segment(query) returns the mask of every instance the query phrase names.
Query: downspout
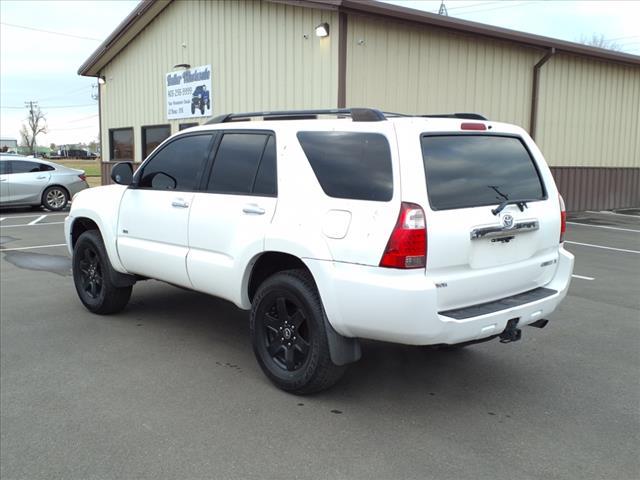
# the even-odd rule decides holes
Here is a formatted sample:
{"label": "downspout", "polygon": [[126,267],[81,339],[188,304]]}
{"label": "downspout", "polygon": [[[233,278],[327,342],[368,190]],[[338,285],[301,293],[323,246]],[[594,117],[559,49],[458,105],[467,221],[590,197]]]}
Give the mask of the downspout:
{"label": "downspout", "polygon": [[339,11],[338,15],[339,29],[338,58],[338,80],[337,103],[337,108],[346,108],[346,80],[347,58],[347,26],[348,22],[346,13]]}
{"label": "downspout", "polygon": [[101,107],[102,97],[101,92],[102,86],[99,81],[101,77],[99,72],[96,80],[98,85],[98,95],[99,117],[99,136],[98,136],[100,144],[100,161],[101,181],[101,185],[106,185],[104,175],[104,170],[103,166],[104,162],[105,145],[103,144],[102,129],[102,116]]}
{"label": "downspout", "polygon": [[556,50],[553,46],[534,67],[533,72],[533,77],[532,92],[531,105],[530,128],[530,136],[535,140],[536,130],[537,116],[539,92],[539,85],[540,69],[552,56],[556,54]]}

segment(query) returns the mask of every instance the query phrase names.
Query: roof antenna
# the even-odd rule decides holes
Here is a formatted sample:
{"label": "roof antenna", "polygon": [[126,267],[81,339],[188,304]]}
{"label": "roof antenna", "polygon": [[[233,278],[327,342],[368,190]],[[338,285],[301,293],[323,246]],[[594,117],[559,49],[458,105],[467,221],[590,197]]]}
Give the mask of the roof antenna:
{"label": "roof antenna", "polygon": [[445,6],[444,0],[442,0],[441,4],[439,8],[438,14],[441,15],[448,16],[448,13],[446,5]]}

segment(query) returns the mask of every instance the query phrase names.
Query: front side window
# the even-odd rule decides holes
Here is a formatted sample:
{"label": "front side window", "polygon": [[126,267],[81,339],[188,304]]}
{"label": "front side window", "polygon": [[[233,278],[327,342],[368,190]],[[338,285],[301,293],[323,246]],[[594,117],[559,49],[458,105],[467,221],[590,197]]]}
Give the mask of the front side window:
{"label": "front side window", "polygon": [[122,129],[111,129],[109,132],[109,143],[110,161],[134,161],[134,137],[133,128],[124,128]]}
{"label": "front side window", "polygon": [[0,161],[0,175],[9,174],[9,161]]}
{"label": "front side window", "polygon": [[433,210],[441,210],[491,205],[500,203],[506,200],[530,200],[545,199],[545,194],[539,174],[527,149],[519,138],[493,135],[425,135],[421,139],[423,157],[429,201]]}
{"label": "front side window", "polygon": [[389,144],[385,136],[377,133],[341,132],[318,132],[306,131],[297,134],[301,146],[324,192],[330,197],[339,198],[376,201],[390,201],[393,195],[393,179],[391,157]]}
{"label": "front side window", "polygon": [[155,153],[143,167],[137,185],[141,188],[149,188],[159,190],[168,190],[191,191],[198,187],[203,171],[205,161],[209,154],[212,135],[191,135],[175,139],[166,145],[159,151]]}
{"label": "front side window", "polygon": [[171,135],[171,129],[170,125],[160,125],[158,126],[154,126],[142,127],[142,158],[144,159],[163,141]]}
{"label": "front side window", "polygon": [[214,161],[212,170],[207,187],[208,192],[223,193],[275,195],[276,191],[276,164],[275,141],[273,135],[262,133],[225,133],[222,138]]}

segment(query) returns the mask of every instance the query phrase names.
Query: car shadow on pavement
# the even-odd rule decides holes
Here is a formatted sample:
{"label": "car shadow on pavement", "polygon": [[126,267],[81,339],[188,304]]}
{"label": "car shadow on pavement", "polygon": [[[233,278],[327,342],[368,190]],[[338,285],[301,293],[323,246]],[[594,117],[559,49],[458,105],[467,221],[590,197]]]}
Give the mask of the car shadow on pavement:
{"label": "car shadow on pavement", "polygon": [[[449,403],[465,403],[479,391],[494,395],[521,387],[525,390],[535,372],[533,367],[523,369],[524,360],[517,362],[505,361],[504,355],[495,351],[512,347],[499,344],[497,340],[452,351],[429,347],[410,346],[364,340],[362,344],[363,358],[350,366],[342,380],[330,390],[307,397],[313,401],[339,402],[341,406],[352,404],[367,405],[383,411],[389,401],[394,401],[394,408],[408,408],[412,404],[419,408],[425,400],[445,399]],[[124,312],[116,317],[126,321],[166,331],[168,335],[177,333],[188,342],[198,344],[198,349],[215,351],[220,343],[234,350],[234,359],[244,370],[254,372],[252,376],[270,386],[269,382],[262,374],[253,354],[249,333],[249,313],[239,309],[229,302],[203,294],[165,285],[159,282],[142,282],[136,286],[130,303]],[[276,394],[287,395],[272,387]],[[521,352],[510,352],[517,357]]]}

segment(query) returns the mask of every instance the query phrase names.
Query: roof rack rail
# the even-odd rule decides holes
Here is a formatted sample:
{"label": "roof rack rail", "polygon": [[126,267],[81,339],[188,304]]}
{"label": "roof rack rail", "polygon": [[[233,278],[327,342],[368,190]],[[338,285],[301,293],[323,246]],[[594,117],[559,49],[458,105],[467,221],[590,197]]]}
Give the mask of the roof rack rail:
{"label": "roof rack rail", "polygon": [[420,117],[433,118],[453,118],[462,119],[479,120],[488,121],[488,118],[480,114],[474,113],[453,113],[449,114],[436,114],[416,115]]}
{"label": "roof rack rail", "polygon": [[386,120],[385,116],[380,110],[369,108],[351,108],[349,109],[290,110],[284,111],[268,111],[244,113],[233,113],[217,116],[206,122],[207,125],[242,121],[246,121],[256,117],[261,117],[265,120],[288,120],[317,119],[319,115],[327,115],[351,117],[354,122],[369,122]]}

